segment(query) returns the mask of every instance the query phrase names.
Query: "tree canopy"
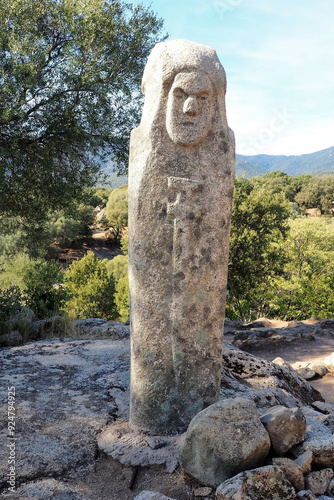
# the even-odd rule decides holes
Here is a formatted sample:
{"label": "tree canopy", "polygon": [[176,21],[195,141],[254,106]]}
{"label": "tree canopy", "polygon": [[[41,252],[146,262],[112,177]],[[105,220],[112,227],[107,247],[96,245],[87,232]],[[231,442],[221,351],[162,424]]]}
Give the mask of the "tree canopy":
{"label": "tree canopy", "polygon": [[128,138],[131,130],[137,124],[141,100],[139,89],[145,61],[154,44],[162,39],[162,23],[153,12],[141,5],[135,6],[114,0],[13,0],[0,3],[0,214],[37,219],[50,210],[69,205],[72,199],[79,197],[84,187],[94,185],[101,164],[112,157],[121,171],[126,162]]}

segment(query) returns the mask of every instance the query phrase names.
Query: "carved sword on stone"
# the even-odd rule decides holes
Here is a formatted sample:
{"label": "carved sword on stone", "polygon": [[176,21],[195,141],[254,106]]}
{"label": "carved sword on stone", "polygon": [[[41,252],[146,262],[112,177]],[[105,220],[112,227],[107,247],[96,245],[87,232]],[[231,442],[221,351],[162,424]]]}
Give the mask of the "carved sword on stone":
{"label": "carved sword on stone", "polygon": [[187,354],[185,345],[182,337],[183,333],[180,327],[185,313],[185,309],[191,290],[191,280],[195,267],[196,243],[196,237],[194,229],[196,221],[203,216],[203,212],[198,195],[203,191],[203,182],[199,180],[193,180],[188,178],[174,177],[168,177],[168,190],[175,200],[167,203],[167,215],[168,221],[173,223],[172,280],[172,303],[171,308],[172,330],[172,350],[173,364],[176,383],[180,380],[181,371]]}

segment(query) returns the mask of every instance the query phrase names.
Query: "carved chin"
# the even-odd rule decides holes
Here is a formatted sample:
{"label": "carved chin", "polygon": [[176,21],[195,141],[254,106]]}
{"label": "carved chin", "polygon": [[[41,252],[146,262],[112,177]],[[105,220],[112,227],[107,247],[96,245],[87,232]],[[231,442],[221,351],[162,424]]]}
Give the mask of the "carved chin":
{"label": "carved chin", "polygon": [[202,127],[197,125],[191,124],[183,124],[175,125],[171,126],[167,124],[167,131],[171,140],[175,143],[179,145],[186,146],[193,146],[198,144],[202,142],[206,137],[208,133],[208,127]]}

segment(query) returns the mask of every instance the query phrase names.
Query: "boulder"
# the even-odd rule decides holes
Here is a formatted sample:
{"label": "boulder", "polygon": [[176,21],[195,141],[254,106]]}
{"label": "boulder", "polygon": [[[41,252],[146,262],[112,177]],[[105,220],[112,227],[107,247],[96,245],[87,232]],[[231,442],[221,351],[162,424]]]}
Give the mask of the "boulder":
{"label": "boulder", "polygon": [[304,489],[305,483],[304,478],[303,471],[299,465],[291,459],[287,458],[278,458],[274,457],[273,460],[273,465],[280,467],[283,472],[285,477],[291,484],[294,487],[299,491]]}
{"label": "boulder", "polygon": [[188,427],[184,444],[180,454],[180,465],[186,473],[202,484],[214,487],[219,485],[224,480],[231,477],[241,471],[262,465],[270,449],[270,440],[267,432],[261,423],[255,404],[251,401],[243,398],[223,400],[210,406],[195,416]]}
{"label": "boulder", "polygon": [[314,471],[309,473],[305,478],[305,483],[307,488],[312,491],[316,495],[321,495],[325,494],[327,490],[334,475],[333,468],[327,468],[318,471]]}
{"label": "boulder", "polygon": [[23,342],[23,338],[21,334],[18,330],[14,330],[9,333],[1,335],[0,338],[0,347],[9,347],[18,346],[22,344]]}
{"label": "boulder", "polygon": [[268,431],[273,449],[277,455],[282,456],[294,445],[304,441],[306,434],[306,421],[302,411],[298,408],[286,408],[282,406],[277,406],[264,413],[261,417],[261,421]]}
{"label": "boulder", "polygon": [[277,499],[282,500],[295,500],[296,497],[294,489],[286,479],[281,469],[275,466],[268,466],[243,472],[219,485],[216,491],[216,500],[237,500],[254,499],[258,500],[262,499],[271,500]]}
{"label": "boulder", "polygon": [[327,356],[323,361],[325,365],[329,367],[329,370],[333,370],[334,366],[334,352],[332,352],[331,355]]}
{"label": "boulder", "polygon": [[244,396],[255,401],[258,408],[269,408],[278,404],[290,407],[309,405],[316,401],[324,401],[319,392],[312,387],[309,383],[297,375],[291,367],[283,367],[269,361],[264,360],[248,353],[242,351],[224,341],[223,351],[222,396],[228,397],[243,393]]}

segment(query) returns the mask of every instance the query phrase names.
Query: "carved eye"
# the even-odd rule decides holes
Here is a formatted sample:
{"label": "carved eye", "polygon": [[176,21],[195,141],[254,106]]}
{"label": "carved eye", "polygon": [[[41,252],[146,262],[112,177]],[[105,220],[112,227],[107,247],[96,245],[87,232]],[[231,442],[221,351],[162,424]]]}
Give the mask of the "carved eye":
{"label": "carved eye", "polygon": [[186,95],[181,89],[176,89],[174,92],[174,97],[179,100],[184,99]]}
{"label": "carved eye", "polygon": [[204,101],[208,99],[208,96],[206,95],[201,95],[200,98],[201,101]]}

